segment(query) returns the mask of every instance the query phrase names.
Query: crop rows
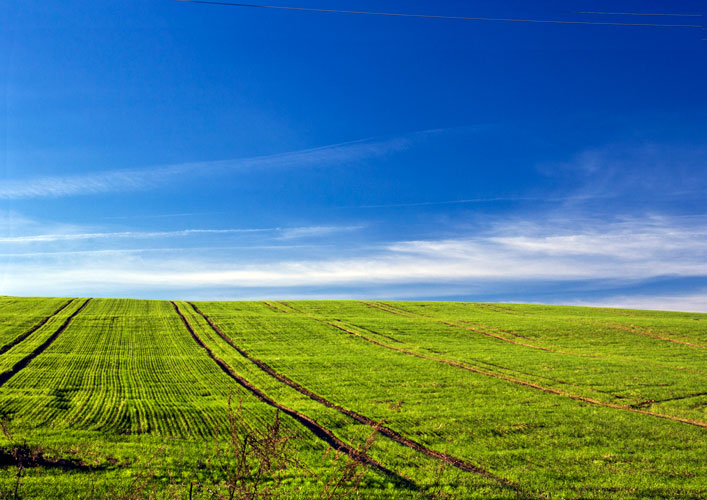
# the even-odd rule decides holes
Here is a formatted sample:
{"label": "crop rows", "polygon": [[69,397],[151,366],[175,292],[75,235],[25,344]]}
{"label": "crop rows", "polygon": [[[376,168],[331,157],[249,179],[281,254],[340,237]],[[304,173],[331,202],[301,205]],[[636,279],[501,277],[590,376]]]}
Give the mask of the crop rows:
{"label": "crop rows", "polygon": [[[552,363],[558,353],[514,344],[423,318],[407,318],[350,302],[272,303],[267,304],[225,303],[197,303],[198,307],[211,317],[239,345],[286,376],[343,407],[385,422],[390,428],[433,449],[476,463],[499,476],[540,489],[549,477],[562,478],[570,492],[589,482],[600,492],[613,488],[618,484],[635,483],[635,474],[644,474],[635,456],[645,454],[657,459],[653,473],[675,478],[666,482],[677,489],[698,479],[690,479],[696,467],[704,473],[705,465],[695,458],[704,452],[704,429],[679,422],[665,421],[653,416],[589,404],[558,394],[551,394],[510,380],[462,369],[441,361],[448,352],[464,358],[468,353],[486,362],[484,372],[493,363],[502,365],[497,372],[531,372],[538,355],[545,356],[546,363]],[[564,375],[578,387],[589,386],[586,380],[569,377],[581,373],[580,367],[569,367]],[[684,454],[669,453],[647,445],[654,441],[668,444],[666,449],[683,450]],[[407,347],[414,353],[426,352],[427,359],[380,346]],[[607,460],[622,464],[615,470],[606,466]],[[626,449],[617,450],[616,442],[621,442]],[[582,455],[577,456],[578,442]]]}
{"label": "crop rows", "polygon": [[[538,309],[519,306],[508,306],[505,318],[497,312],[483,316],[471,307],[452,305],[443,308],[433,305],[386,305],[382,307],[390,314],[403,315],[415,321],[436,322],[453,328],[436,329],[434,338],[416,337],[415,345],[440,345],[439,338],[450,339],[441,343],[448,349],[446,354],[460,361],[475,359],[468,343],[464,341],[453,343],[454,337],[489,334],[501,336],[511,340],[521,337],[526,343],[551,351],[553,355],[527,353],[519,363],[518,356],[509,356],[503,367],[519,373],[525,372],[531,378],[541,375],[550,386],[554,380],[563,388],[575,386],[585,389],[584,395],[609,395],[600,400],[692,420],[703,425],[707,418],[704,404],[687,405],[682,408],[662,406],[662,402],[684,401],[707,396],[707,353],[698,342],[705,329],[694,316],[676,315],[671,325],[673,333],[658,329],[648,320],[657,313],[635,312],[639,316],[606,312],[589,317],[573,315],[573,308],[554,308],[555,315],[543,314]],[[493,360],[502,359],[502,354],[493,354]],[[675,341],[675,331],[679,332],[680,341]],[[641,319],[644,326],[637,325]],[[493,352],[486,348],[485,353]]]}
{"label": "crop rows", "polygon": [[[415,477],[414,483],[424,483],[443,466],[457,470],[447,475],[456,477],[456,482],[465,487],[491,492],[499,498],[518,493],[520,489],[518,485],[469,462],[429,448],[387,427],[383,423],[337,405],[278,372],[265,363],[249,355],[230,338],[206,315],[193,304],[181,303],[182,309],[207,344],[230,366],[235,366],[244,377],[266,390],[276,398],[290,407],[316,418],[318,422],[332,429],[337,441],[344,440],[359,442],[375,430],[381,437],[368,452],[370,457],[363,461],[373,460],[383,462],[401,473],[403,480],[395,479],[399,483],[409,483],[408,477]],[[346,451],[348,444],[334,444],[334,449]],[[471,474],[459,479],[459,470]],[[376,465],[376,469],[383,470],[388,467]],[[392,477],[398,476],[387,471]]]}
{"label": "crop rows", "polygon": [[[97,436],[136,435],[178,437],[188,444],[210,439],[225,427],[228,398],[238,397],[250,422],[264,425],[279,410],[287,427],[313,450],[333,448],[371,466],[376,473],[393,481],[396,491],[415,490],[437,480],[464,496],[504,498],[549,497],[701,497],[707,495],[707,395],[707,316],[521,305],[378,302],[175,302],[93,299],[0,299],[0,335],[10,347],[0,354],[0,413],[10,415],[17,426],[39,432],[50,427],[56,432],[90,432]],[[363,455],[355,448],[375,430],[379,436]],[[22,302],[34,309],[25,321],[18,318]],[[312,467],[322,461],[304,453]]]}
{"label": "crop rows", "polygon": [[60,299],[20,298],[0,297],[0,354],[4,353],[20,341],[27,335],[40,327],[63,308],[70,304],[71,299]]}
{"label": "crop rows", "polygon": [[23,364],[32,358],[37,350],[43,350],[47,345],[51,344],[52,338],[70,317],[76,313],[78,309],[82,307],[86,299],[82,300],[73,300],[60,310],[58,309],[41,319],[26,331],[18,335],[11,341],[3,346],[8,349],[0,356],[0,385],[6,383],[16,370],[21,368]]}
{"label": "crop rows", "polygon": [[167,302],[127,301],[122,302],[96,299],[74,318],[71,324],[42,355],[33,360],[27,368],[18,372],[3,388],[0,411],[13,415],[18,422],[36,426],[51,424],[60,427],[120,433],[157,433],[179,436],[204,436],[212,434],[219,423],[218,416],[224,414],[228,397],[233,388],[228,379],[194,344],[179,318]]}

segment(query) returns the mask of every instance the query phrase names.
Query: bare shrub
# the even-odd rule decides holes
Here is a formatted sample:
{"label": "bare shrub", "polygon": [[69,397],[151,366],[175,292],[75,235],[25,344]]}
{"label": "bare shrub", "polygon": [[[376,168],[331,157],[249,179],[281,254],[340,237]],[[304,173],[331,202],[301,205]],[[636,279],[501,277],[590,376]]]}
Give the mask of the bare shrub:
{"label": "bare shrub", "polygon": [[216,498],[231,500],[247,500],[268,499],[281,496],[285,471],[295,466],[301,469],[302,465],[297,461],[291,446],[294,435],[284,430],[281,423],[279,409],[275,414],[274,420],[261,428],[251,425],[245,416],[242,404],[242,399],[239,393],[238,406],[234,409],[231,395],[228,400],[226,439],[224,444],[218,433],[214,441],[215,449],[214,456],[209,459],[212,470],[220,480],[220,484],[211,486],[195,481],[190,484],[189,498],[200,491],[204,491]]}
{"label": "bare shrub", "polygon": [[[334,459],[336,467],[332,476],[326,484],[320,496],[320,500],[346,499],[353,498],[360,498],[360,494],[361,484],[366,474],[370,469],[370,465],[347,455],[343,455],[340,451],[336,451]],[[366,457],[377,438],[380,427],[376,426],[365,442],[355,449],[353,455],[360,458]]]}
{"label": "bare shrub", "polygon": [[[225,443],[218,435],[214,441],[215,452],[207,464],[220,480],[216,484],[208,485],[199,481],[192,481],[189,486],[189,500],[202,492],[220,500],[260,500],[291,497],[294,493],[283,482],[287,474],[311,477],[314,472],[296,458],[295,444],[299,438],[283,428],[278,409],[273,421],[259,428],[250,424],[245,415],[239,393],[238,404],[234,409],[230,395],[228,402],[228,424]],[[364,460],[377,437],[379,428],[375,428],[366,441],[353,451],[352,456],[329,449],[324,456],[325,460],[333,453],[334,469],[318,496],[320,500],[360,498],[359,493],[363,479],[370,467]]]}
{"label": "bare shrub", "polygon": [[7,461],[8,459],[16,464],[17,468],[15,475],[16,479],[13,490],[7,493],[3,492],[1,496],[15,499],[19,499],[19,490],[24,473],[25,463],[38,453],[42,453],[40,448],[32,449],[28,447],[25,438],[20,438],[16,439],[10,428],[10,421],[8,416],[4,415],[0,418],[0,429],[3,435],[8,440],[8,445],[2,449],[2,455],[3,461]]}

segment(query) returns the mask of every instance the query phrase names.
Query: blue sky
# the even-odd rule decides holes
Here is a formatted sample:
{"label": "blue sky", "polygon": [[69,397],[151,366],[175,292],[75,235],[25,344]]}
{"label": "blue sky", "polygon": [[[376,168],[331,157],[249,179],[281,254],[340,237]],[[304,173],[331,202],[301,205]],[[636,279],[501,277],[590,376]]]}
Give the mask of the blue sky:
{"label": "blue sky", "polygon": [[[245,8],[159,0],[144,2],[68,0],[64,2],[0,2],[0,294],[214,299],[301,298],[381,298],[594,304],[707,311],[707,51],[704,2],[611,1],[353,0],[268,0],[269,5],[456,16],[597,23],[689,25],[681,27],[445,20]],[[582,12],[686,14],[690,16],[603,14]]]}

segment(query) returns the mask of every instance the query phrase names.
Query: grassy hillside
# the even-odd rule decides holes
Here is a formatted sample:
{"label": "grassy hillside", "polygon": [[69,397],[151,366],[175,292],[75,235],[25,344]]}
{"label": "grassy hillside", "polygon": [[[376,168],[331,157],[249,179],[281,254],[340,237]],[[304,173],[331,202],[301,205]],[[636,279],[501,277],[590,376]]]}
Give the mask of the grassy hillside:
{"label": "grassy hillside", "polygon": [[[0,298],[0,413],[6,417],[0,464],[0,494],[25,498],[120,497],[196,498],[229,497],[228,480],[242,488],[254,484],[292,498],[334,498],[341,493],[376,498],[707,498],[707,315],[555,306],[458,303],[319,301],[251,302],[180,302],[98,299]],[[284,460],[258,477],[257,443]],[[269,437],[249,442],[249,465],[245,469],[233,447],[247,434],[254,438]],[[241,482],[233,471],[245,471]]]}

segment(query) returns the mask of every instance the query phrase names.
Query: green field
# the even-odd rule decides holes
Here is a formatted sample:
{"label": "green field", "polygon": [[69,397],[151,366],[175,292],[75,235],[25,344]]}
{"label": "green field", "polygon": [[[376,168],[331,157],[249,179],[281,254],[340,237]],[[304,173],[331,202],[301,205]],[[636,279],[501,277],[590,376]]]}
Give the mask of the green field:
{"label": "green field", "polygon": [[5,418],[0,474],[0,498],[43,498],[231,498],[227,484],[240,459],[228,446],[239,436],[271,432],[277,418],[286,468],[271,468],[260,478],[253,457],[238,488],[268,488],[280,498],[335,498],[339,495],[366,498],[707,498],[707,314],[679,313],[556,306],[473,303],[330,301],[206,302],[0,297],[0,412]]}

